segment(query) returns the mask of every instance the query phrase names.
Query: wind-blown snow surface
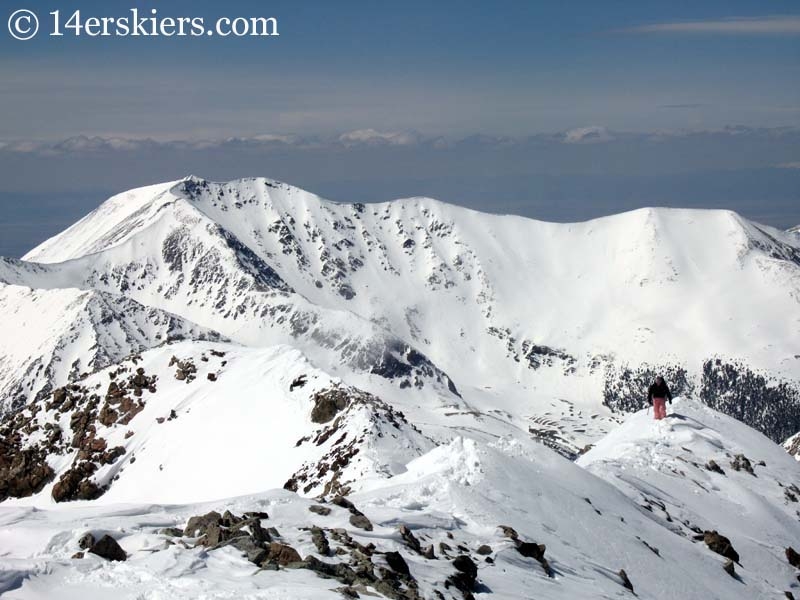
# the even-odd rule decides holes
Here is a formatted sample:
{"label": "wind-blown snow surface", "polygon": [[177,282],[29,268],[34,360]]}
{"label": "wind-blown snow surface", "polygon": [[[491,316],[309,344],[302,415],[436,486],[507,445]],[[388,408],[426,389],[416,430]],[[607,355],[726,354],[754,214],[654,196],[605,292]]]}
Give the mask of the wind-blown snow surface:
{"label": "wind-blown snow surface", "polygon": [[[311,502],[284,490],[198,504],[109,504],[108,499],[57,507],[40,498],[0,506],[1,588],[7,598],[223,598],[339,598],[337,581],[317,578],[305,570],[260,571],[231,546],[214,550],[188,547],[159,532],[163,527],[183,527],[189,516],[215,509],[239,513],[257,510],[269,513],[262,525],[276,527],[283,542],[333,564],[345,558],[319,555],[307,529],[313,523],[327,530],[343,528],[361,544],[374,543],[380,552],[400,551],[425,597],[461,598],[460,593],[442,584],[454,571],[448,555],[471,554],[479,564],[476,598],[629,598],[617,572],[624,568],[639,597],[665,599],[770,598],[798,588],[795,571],[781,555],[800,535],[795,503],[784,503],[782,486],[797,480],[800,467],[775,444],[739,423],[694,402],[680,401],[667,421],[652,425],[649,414],[636,414],[579,461],[588,471],[532,441],[502,438],[488,444],[461,437],[428,451],[392,478],[371,478],[350,498],[376,526],[370,533],[352,527],[346,510],[332,505],[329,517],[310,513]],[[84,532],[112,533],[130,556],[126,563],[110,563],[91,555],[79,560],[70,558]],[[691,537],[694,533],[684,522],[727,535],[741,556],[735,579],[722,570],[724,559]],[[535,560],[522,556],[498,526],[512,526],[523,540],[545,544],[552,577]],[[398,533],[400,523],[410,528],[416,537],[436,546],[437,559],[427,559],[409,550]],[[728,469],[729,452],[766,462],[753,475]],[[726,474],[712,473],[690,463],[715,458]],[[477,548],[489,544],[493,563],[484,561]],[[438,547],[442,541],[453,549],[447,554]]]}

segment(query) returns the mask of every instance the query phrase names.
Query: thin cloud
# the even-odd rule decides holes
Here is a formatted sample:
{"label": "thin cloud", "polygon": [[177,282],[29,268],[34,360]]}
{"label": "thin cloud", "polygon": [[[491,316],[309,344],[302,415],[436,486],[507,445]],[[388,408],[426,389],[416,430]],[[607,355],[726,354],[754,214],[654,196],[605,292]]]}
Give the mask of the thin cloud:
{"label": "thin cloud", "polygon": [[742,35],[800,35],[800,16],[792,15],[773,15],[771,16],[745,17],[730,17],[714,20],[646,24],[632,27],[614,30],[617,33],[709,34]]}
{"label": "thin cloud", "polygon": [[[604,143],[623,143],[627,141],[659,141],[683,138],[735,137],[749,136],[762,139],[776,139],[786,135],[796,139],[800,134],[800,127],[755,128],[737,125],[714,129],[657,129],[637,132],[610,130],[602,126],[593,125],[552,133],[534,133],[512,137],[486,134],[475,134],[465,137],[449,137],[409,131],[381,131],[370,128],[324,136],[303,136],[295,134],[267,133],[244,137],[160,140],[119,136],[92,136],[80,135],[58,140],[0,140],[0,156],[12,154],[31,154],[46,156],[150,153],[157,150],[187,152],[257,150],[293,151],[392,147],[397,148],[426,148],[436,150],[447,150],[477,148],[505,148],[529,145],[541,146],[549,143],[574,145]],[[667,108],[688,108],[707,105],[699,104],[662,105]],[[793,163],[786,163],[782,168],[795,168]]]}
{"label": "thin cloud", "polygon": [[566,132],[563,137],[564,143],[577,144],[596,143],[612,141],[614,137],[605,127],[597,126],[584,127],[572,129]]}
{"label": "thin cloud", "polygon": [[711,105],[703,103],[684,103],[682,104],[668,104],[660,105],[659,108],[672,109],[693,109],[707,107]]}

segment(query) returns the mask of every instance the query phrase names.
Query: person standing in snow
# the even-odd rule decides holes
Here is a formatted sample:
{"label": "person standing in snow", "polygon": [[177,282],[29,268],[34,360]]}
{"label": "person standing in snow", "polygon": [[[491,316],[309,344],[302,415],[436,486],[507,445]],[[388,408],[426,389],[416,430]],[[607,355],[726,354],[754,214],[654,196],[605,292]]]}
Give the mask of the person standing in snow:
{"label": "person standing in snow", "polygon": [[668,400],[671,405],[672,399],[672,395],[663,377],[659,375],[655,379],[654,383],[649,387],[648,394],[648,402],[654,409],[654,419],[660,420],[666,417],[666,403]]}

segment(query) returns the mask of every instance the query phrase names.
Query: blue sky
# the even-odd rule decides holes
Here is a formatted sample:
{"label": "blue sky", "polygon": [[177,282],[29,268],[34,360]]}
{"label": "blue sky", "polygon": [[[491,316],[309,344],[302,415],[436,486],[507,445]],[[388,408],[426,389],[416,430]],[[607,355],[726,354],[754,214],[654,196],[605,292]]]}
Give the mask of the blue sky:
{"label": "blue sky", "polygon": [[[800,6],[795,2],[618,2],[403,2],[274,2],[181,2],[139,3],[140,9],[157,8],[161,16],[276,16],[280,26],[280,38],[111,38],[40,38],[24,43],[2,36],[0,72],[10,85],[0,92],[0,101],[23,119],[4,120],[0,127],[2,138],[53,138],[87,134],[191,138],[262,133],[327,133],[369,127],[453,134],[540,132],[590,125],[637,131],[664,128],[712,128],[732,124],[771,126],[800,125]],[[665,24],[716,23],[733,18],[795,22],[794,32],[753,33],[745,20],[739,29],[726,32],[649,31],[645,28]],[[78,7],[85,16],[122,15],[131,4],[116,2],[38,2],[35,7],[44,20],[54,6],[65,14]]]}
{"label": "blue sky", "polygon": [[399,196],[428,195],[482,209],[556,220],[576,220],[647,205],[728,207],[781,228],[800,223],[800,5],[795,1],[592,1],[284,2],[96,2],[33,1],[22,4],[7,2],[3,10],[35,9],[47,30],[51,9],[66,15],[79,8],[84,16],[124,16],[134,3],[144,12],[156,7],[161,17],[277,17],[281,36],[274,38],[51,38],[43,34],[25,43],[0,32],[0,209],[0,254],[16,254],[66,225],[112,192],[192,173],[218,179],[258,175],[280,178],[338,200],[384,200]]}

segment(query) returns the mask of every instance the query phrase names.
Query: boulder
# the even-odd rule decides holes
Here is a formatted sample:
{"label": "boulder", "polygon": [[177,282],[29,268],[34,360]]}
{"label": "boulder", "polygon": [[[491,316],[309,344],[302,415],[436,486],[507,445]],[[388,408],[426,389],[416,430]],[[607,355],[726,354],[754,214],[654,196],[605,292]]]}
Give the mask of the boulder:
{"label": "boulder", "polygon": [[240,533],[246,535],[245,529],[249,530],[249,534],[256,542],[263,543],[268,543],[272,541],[272,539],[268,531],[263,528],[258,518],[248,518],[232,526],[229,531],[231,537],[235,537]]}
{"label": "boulder", "polygon": [[285,566],[291,563],[301,562],[302,560],[298,552],[291,546],[284,544],[274,542],[269,545],[267,556],[263,562],[274,562],[281,566]]}
{"label": "boulder", "polygon": [[352,514],[349,520],[350,524],[358,528],[362,529],[366,531],[373,531],[373,526],[371,522],[365,515],[361,514]]}
{"label": "boulder", "polygon": [[483,544],[477,549],[477,553],[484,556],[489,555],[492,553],[492,549],[489,545],[485,544]]}
{"label": "boulder", "polygon": [[338,388],[334,388],[315,393],[312,397],[314,404],[311,414],[311,419],[313,423],[323,424],[332,420],[338,412],[346,408],[349,402],[346,391]]}
{"label": "boulder", "polygon": [[84,550],[88,550],[94,545],[96,541],[94,536],[91,532],[87,532],[80,538],[78,544],[80,549]]}
{"label": "boulder", "polygon": [[735,562],[739,563],[739,556],[733,547],[729,539],[715,531],[706,531],[703,535],[703,540],[711,550]]}
{"label": "boulder", "polygon": [[533,558],[538,561],[543,561],[546,548],[546,545],[529,542],[518,542],[517,547],[518,552],[524,556],[527,557]]}
{"label": "boulder", "polygon": [[621,569],[618,574],[622,581],[624,587],[630,591],[635,594],[633,585],[624,569]]}
{"label": "boulder", "polygon": [[257,543],[253,538],[246,536],[241,536],[230,540],[224,545],[229,545],[236,548],[244,554],[250,562],[259,565],[268,557],[269,552],[264,546]]}
{"label": "boulder", "polygon": [[516,530],[509,526],[505,526],[501,525],[499,527],[503,533],[504,536],[512,540],[518,540],[519,536]]}
{"label": "boulder", "polygon": [[92,462],[85,461],[77,464],[63,474],[59,480],[54,486],[51,495],[55,502],[59,502],[77,500],[92,500],[98,498],[105,492],[105,488],[100,487],[89,478],[97,471],[97,466]]}
{"label": "boulder", "polygon": [[217,511],[212,511],[204,515],[191,517],[185,527],[183,535],[190,537],[198,537],[204,534],[208,526],[212,524],[217,525],[221,522],[222,517]]}
{"label": "boulder", "polygon": [[422,554],[421,544],[408,527],[404,525],[400,525],[399,532],[402,538],[408,547],[418,553]]}
{"label": "boulder", "polygon": [[127,555],[114,538],[108,535],[104,535],[101,539],[94,544],[89,551],[91,553],[111,561],[124,561],[127,559]]}
{"label": "boulder", "polygon": [[324,556],[329,556],[331,552],[329,543],[325,532],[320,528],[315,526],[311,528],[312,541],[320,554]]}
{"label": "boulder", "polygon": [[792,566],[796,568],[800,568],[800,555],[794,548],[790,546],[790,547],[786,548],[785,553],[788,561]]}
{"label": "boulder", "polygon": [[387,563],[392,570],[406,577],[410,577],[410,570],[405,560],[399,552],[385,552],[385,558]]}
{"label": "boulder", "polygon": [[312,505],[307,508],[311,512],[323,516],[328,516],[332,512],[330,508],[324,506],[318,505]]}
{"label": "boulder", "polygon": [[463,593],[465,598],[471,598],[477,579],[477,566],[468,555],[461,555],[452,561],[457,572],[446,579],[446,586],[451,585]]}
{"label": "boulder", "polygon": [[0,502],[9,497],[26,497],[39,492],[54,478],[55,473],[46,461],[46,453],[38,448],[29,448],[22,450],[12,447],[7,449],[0,445],[0,494]]}

